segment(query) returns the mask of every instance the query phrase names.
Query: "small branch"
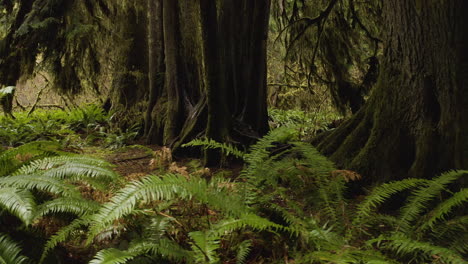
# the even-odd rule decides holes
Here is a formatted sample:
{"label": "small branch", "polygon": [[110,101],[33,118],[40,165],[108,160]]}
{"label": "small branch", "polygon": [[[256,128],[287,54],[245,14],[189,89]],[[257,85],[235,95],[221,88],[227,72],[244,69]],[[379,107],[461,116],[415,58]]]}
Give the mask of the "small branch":
{"label": "small branch", "polygon": [[34,112],[38,104],[41,99],[41,96],[44,90],[46,89],[47,85],[45,86],[38,92],[36,100],[32,107],[28,113],[28,117]]}

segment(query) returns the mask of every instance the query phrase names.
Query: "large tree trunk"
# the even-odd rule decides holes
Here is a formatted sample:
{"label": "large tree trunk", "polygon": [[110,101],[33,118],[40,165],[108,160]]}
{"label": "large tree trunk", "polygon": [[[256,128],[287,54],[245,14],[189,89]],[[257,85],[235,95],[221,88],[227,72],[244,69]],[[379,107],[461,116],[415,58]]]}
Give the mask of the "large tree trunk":
{"label": "large tree trunk", "polygon": [[[116,120],[122,127],[131,124],[139,120],[142,112],[144,112],[141,102],[145,101],[148,96],[148,65],[149,61],[146,59],[148,55],[148,33],[146,9],[147,5],[145,0],[139,0],[123,11],[118,12],[115,18],[115,24],[118,37],[119,45],[115,45],[114,64],[112,86],[110,93],[112,104],[112,108],[117,111]],[[118,21],[120,20],[126,21],[123,23]]]}
{"label": "large tree trunk", "polygon": [[468,77],[468,29],[468,17],[465,12],[468,8],[468,1],[462,0],[436,1],[420,1],[386,0],[384,4],[384,18],[387,25],[383,63],[378,83],[365,106],[352,118],[333,132],[317,139],[318,148],[340,166],[356,170],[365,176],[369,182],[374,182],[398,179],[404,177],[432,177],[444,170],[468,168]]}
{"label": "large tree trunk", "polygon": [[269,11],[269,0],[250,1],[246,0],[224,0],[220,1],[192,0],[177,1],[163,0],[163,12],[164,51],[157,56],[165,56],[165,82],[163,91],[158,92],[154,103],[150,104],[151,112],[151,128],[148,132],[149,142],[162,143],[176,149],[183,143],[195,138],[204,136],[223,142],[236,142],[247,145],[254,138],[261,136],[267,131],[266,90],[266,40]]}
{"label": "large tree trunk", "polygon": [[165,67],[164,58],[163,19],[163,0],[147,0],[148,10],[148,79],[149,91],[148,106],[145,115],[145,136],[155,140],[150,140],[162,145],[162,138],[163,134],[162,127],[162,118],[153,119],[152,114],[153,109],[155,108],[159,98],[163,97],[164,85],[164,77]]}

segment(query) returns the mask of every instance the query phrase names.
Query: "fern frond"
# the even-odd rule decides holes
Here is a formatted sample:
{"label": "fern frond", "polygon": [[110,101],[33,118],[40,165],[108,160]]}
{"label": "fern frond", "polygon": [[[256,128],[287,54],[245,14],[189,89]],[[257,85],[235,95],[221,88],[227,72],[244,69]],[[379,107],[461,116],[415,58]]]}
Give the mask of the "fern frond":
{"label": "fern frond", "polygon": [[354,218],[352,222],[354,226],[360,226],[364,225],[371,216],[372,211],[387,200],[388,198],[397,193],[402,191],[416,187],[423,184],[426,184],[430,181],[422,179],[404,179],[404,180],[387,183],[381,185],[374,189],[357,207],[356,213]]}
{"label": "fern frond", "polygon": [[409,231],[412,221],[421,216],[421,214],[426,208],[428,202],[432,200],[444,190],[447,185],[453,182],[462,176],[468,173],[468,171],[449,171],[436,178],[433,179],[427,183],[426,187],[421,187],[414,191],[401,211],[400,219],[401,223],[400,227],[401,227],[403,231]]}
{"label": "fern frond", "polygon": [[25,225],[31,224],[33,212],[36,206],[33,195],[28,191],[15,188],[0,187],[0,207],[4,208],[13,215],[19,218]]}
{"label": "fern frond", "polygon": [[22,255],[21,254],[22,250],[20,246],[15,242],[5,235],[1,234],[0,235],[0,263],[9,264],[20,264],[27,263],[29,262],[28,258]]}
{"label": "fern frond", "polygon": [[220,248],[220,237],[207,232],[201,231],[196,231],[194,232],[190,232],[189,235],[192,240],[191,245],[194,256],[196,263],[202,263],[211,264],[218,263],[219,259],[215,251]]}
{"label": "fern frond", "polygon": [[[64,157],[61,156],[57,157],[48,158],[37,160],[21,168],[12,175],[31,174],[40,172],[47,177],[66,179],[64,178],[73,179],[98,178],[116,179],[118,177],[116,173],[102,165],[81,163],[73,157]],[[56,162],[55,158],[59,159],[60,163]]]}
{"label": "fern frond", "polygon": [[252,241],[250,240],[245,240],[238,245],[238,248],[236,258],[236,264],[243,264],[245,263],[250,252],[252,248]]}
{"label": "fern frond", "polygon": [[56,155],[59,151],[60,147],[60,143],[56,142],[42,141],[38,141],[34,142],[31,142],[15,148],[11,149],[5,151],[0,154],[0,177],[8,175],[17,170],[22,163],[18,158],[24,154],[24,158],[30,159],[36,156],[43,155],[49,156],[52,155]]}
{"label": "fern frond", "polygon": [[45,202],[38,207],[35,213],[35,217],[36,219],[51,213],[70,213],[74,214],[78,216],[82,216],[87,214],[91,214],[98,211],[100,208],[100,204],[94,201],[85,199],[80,197],[61,197],[50,201]]}
{"label": "fern frond", "polygon": [[89,263],[90,264],[122,264],[126,263],[131,260],[137,256],[137,254],[126,251],[122,251],[114,248],[110,248],[108,249],[104,249],[98,252],[95,256]]}
{"label": "fern frond", "polygon": [[39,263],[40,264],[44,263],[45,259],[52,249],[53,249],[60,243],[65,241],[75,234],[80,234],[80,227],[89,225],[90,221],[88,218],[79,218],[74,220],[69,224],[70,225],[64,227],[51,237],[49,239],[45,245]]}
{"label": "fern frond", "polygon": [[132,182],[122,189],[118,191],[114,197],[108,203],[104,204],[100,211],[93,217],[93,225],[91,226],[89,234],[91,238],[97,235],[100,231],[103,228],[114,221],[132,212],[138,201],[148,202],[158,200],[170,200],[174,198],[178,195],[182,197],[190,197],[190,195],[183,187],[187,180],[182,176],[168,174],[163,176],[163,178],[156,176],[148,176],[139,181]]}
{"label": "fern frond", "polygon": [[465,188],[460,191],[455,193],[455,194],[441,203],[434,209],[427,214],[431,217],[423,223],[420,229],[422,232],[430,228],[432,229],[435,223],[439,221],[444,219],[446,215],[450,213],[453,209],[453,208],[461,206],[463,204],[468,202],[468,188]]}
{"label": "fern frond", "polygon": [[14,176],[9,176],[0,178],[0,186],[10,187],[22,189],[26,189],[30,190],[35,189],[46,192],[59,195],[66,196],[80,196],[80,194],[73,185],[67,184],[60,180],[47,177],[40,175],[16,175]]}
{"label": "fern frond", "polygon": [[205,149],[217,149],[221,150],[221,152],[227,156],[230,155],[243,159],[245,155],[245,153],[241,151],[231,144],[223,143],[218,142],[212,139],[195,139],[181,146],[184,147],[202,147]]}
{"label": "fern frond", "polygon": [[427,242],[418,241],[410,238],[401,233],[396,233],[388,237],[382,236],[376,239],[368,241],[371,243],[376,243],[383,247],[391,250],[398,255],[403,256],[407,255],[415,257],[424,257],[428,260],[436,258],[442,260],[442,263],[446,263],[461,264],[466,263],[461,256],[452,250],[444,247],[436,246]]}
{"label": "fern frond", "polygon": [[269,170],[268,166],[266,166],[265,161],[275,158],[270,156],[270,152],[268,149],[274,147],[273,142],[280,142],[284,143],[293,138],[297,138],[297,131],[296,131],[282,127],[270,131],[270,132],[255,143],[254,145],[250,147],[249,153],[244,156],[244,160],[245,160],[248,166],[242,171],[242,176],[246,178],[253,178],[256,176],[262,175],[262,172]]}
{"label": "fern frond", "polygon": [[392,260],[385,256],[381,253],[375,250],[368,250],[360,248],[356,248],[349,246],[344,247],[339,247],[332,250],[320,250],[310,253],[303,257],[298,260],[297,263],[334,263],[353,264],[357,263],[376,264],[396,264],[401,263],[393,260]]}
{"label": "fern frond", "polygon": [[263,231],[267,230],[273,232],[280,230],[288,230],[284,226],[274,223],[265,218],[263,218],[253,213],[247,213],[236,219],[227,219],[220,222],[210,231],[218,236],[222,236],[224,234],[230,233],[233,231],[241,229],[248,227],[258,231]]}
{"label": "fern frond", "polygon": [[15,174],[27,174],[35,172],[38,170],[47,170],[52,168],[61,166],[65,164],[69,164],[71,163],[76,164],[91,165],[97,167],[102,167],[106,168],[108,167],[112,167],[113,165],[103,160],[86,156],[80,156],[74,155],[68,154],[70,155],[63,156],[45,157],[45,158],[33,161],[29,164],[20,168]]}
{"label": "fern frond", "polygon": [[451,239],[449,244],[448,248],[464,256],[467,256],[468,254],[468,233],[465,228],[460,236],[456,237]]}
{"label": "fern frond", "polygon": [[189,263],[193,262],[193,256],[191,252],[182,248],[179,244],[169,239],[165,238],[157,238],[159,239],[146,240],[142,240],[132,241],[128,250],[130,252],[134,253],[138,255],[148,254],[154,256],[159,256],[180,263],[185,261]]}

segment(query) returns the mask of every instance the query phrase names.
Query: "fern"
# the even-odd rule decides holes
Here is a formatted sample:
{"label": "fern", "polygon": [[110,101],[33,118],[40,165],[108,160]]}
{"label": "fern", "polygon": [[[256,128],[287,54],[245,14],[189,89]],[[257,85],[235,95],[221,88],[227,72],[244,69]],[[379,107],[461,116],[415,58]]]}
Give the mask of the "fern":
{"label": "fern", "polygon": [[463,204],[468,202],[468,188],[465,188],[457,192],[452,196],[441,203],[434,209],[427,214],[431,217],[423,223],[423,224],[419,229],[420,231],[424,231],[430,228],[434,228],[434,224],[439,221],[444,219],[453,209],[453,208],[461,206]]}
{"label": "fern", "polygon": [[73,214],[77,216],[82,216],[93,213],[99,210],[100,204],[91,200],[87,200],[80,197],[62,197],[49,201],[45,202],[38,207],[35,212],[35,219],[39,218],[49,214],[64,213],[69,213]]}
{"label": "fern", "polygon": [[38,190],[53,194],[74,197],[80,196],[80,194],[73,185],[67,184],[60,180],[48,177],[44,177],[43,175],[18,175],[14,176],[11,176],[0,178],[0,187],[10,187],[22,189],[33,190]]}
{"label": "fern", "polygon": [[107,203],[103,207],[94,217],[94,223],[90,230],[90,238],[96,236],[100,231],[103,228],[114,221],[132,212],[139,201],[146,203],[159,200],[171,200],[178,198],[185,200],[189,200],[193,198],[199,202],[212,205],[216,208],[237,214],[244,208],[240,201],[236,197],[220,187],[220,182],[213,184],[207,184],[205,180],[194,177],[187,179],[184,176],[171,174],[167,174],[162,176],[150,176],[138,181],[131,183],[122,189]]}
{"label": "fern", "polygon": [[238,245],[238,249],[236,257],[236,264],[243,264],[245,263],[250,252],[252,248],[252,241],[250,240],[245,240]]}
{"label": "fern", "polygon": [[60,243],[65,241],[74,235],[74,234],[81,233],[80,227],[89,225],[90,221],[87,217],[83,217],[74,220],[67,226],[61,229],[48,240],[44,247],[39,263],[44,263],[45,259],[52,249],[53,249]]}
{"label": "fern", "polygon": [[154,256],[160,256],[167,259],[180,263],[184,261],[189,263],[193,262],[193,256],[192,252],[182,248],[180,245],[171,240],[167,238],[157,238],[159,239],[144,240],[140,240],[132,241],[128,250],[129,251],[135,254],[140,255],[146,254]]}
{"label": "fern", "polygon": [[137,254],[112,248],[108,248],[110,249],[105,249],[98,252],[94,258],[94,259],[89,262],[89,264],[122,264],[126,263],[136,257]]}
{"label": "fern", "polygon": [[238,158],[244,159],[245,153],[241,151],[232,145],[231,144],[223,143],[218,142],[212,139],[196,139],[194,140],[193,140],[188,143],[182,145],[182,147],[202,147],[205,149],[217,149],[221,150],[223,154],[227,156],[232,155]]}
{"label": "fern", "polygon": [[114,221],[132,212],[138,201],[142,200],[147,202],[155,200],[161,200],[165,199],[170,200],[176,196],[176,193],[185,198],[191,196],[182,187],[186,179],[181,176],[170,174],[164,175],[164,179],[157,176],[150,176],[138,181],[131,183],[116,193],[110,202],[106,203],[98,213],[93,217],[94,223],[89,232],[90,237],[96,236],[102,228]]}
{"label": "fern", "polygon": [[21,254],[22,250],[18,244],[5,235],[1,234],[0,235],[0,263],[9,264],[20,264],[27,263],[29,262],[28,258],[22,255]]}
{"label": "fern", "polygon": [[368,241],[370,245],[371,244],[376,243],[382,247],[390,249],[398,255],[403,256],[407,255],[415,257],[424,257],[423,260],[427,261],[431,260],[435,261],[435,259],[441,259],[442,263],[446,263],[461,264],[466,263],[460,255],[454,251],[451,250],[444,247],[436,246],[427,242],[418,241],[408,237],[400,232],[398,232],[390,236],[382,236],[376,239]]}
{"label": "fern", "polygon": [[191,244],[194,254],[194,258],[196,263],[205,264],[209,264],[218,263],[219,259],[215,251],[220,248],[220,237],[212,235],[205,231],[196,231],[194,232],[190,232],[189,235],[192,240]]}
{"label": "fern", "polygon": [[227,219],[222,221],[212,228],[211,232],[217,236],[222,236],[222,235],[230,233],[235,230],[239,230],[248,227],[258,231],[263,231],[267,230],[272,232],[276,230],[286,230],[286,228],[281,225],[272,222],[255,214],[247,213],[236,219]]}
{"label": "fern", "polygon": [[427,184],[429,180],[419,179],[404,179],[406,180],[397,181],[383,184],[372,191],[358,206],[352,223],[356,226],[364,226],[368,220],[365,219],[372,219],[371,215],[374,209],[385,202],[388,198],[397,193],[402,191],[416,187],[422,184]]}
{"label": "fern", "polygon": [[421,187],[414,191],[410,197],[408,201],[402,209],[400,217],[400,228],[402,228],[402,232],[409,231],[412,223],[416,218],[420,217],[423,212],[426,208],[428,204],[428,202],[432,200],[444,190],[447,185],[453,182],[462,176],[468,173],[468,171],[452,171],[443,174],[440,176],[433,179],[427,183],[426,187]]}
{"label": "fern", "polygon": [[31,142],[15,148],[10,149],[1,153],[0,154],[0,177],[8,175],[17,170],[19,166],[20,166],[24,163],[17,158],[24,156],[27,160],[40,156],[44,156],[57,155],[59,152],[60,144],[56,142],[42,141],[37,141],[35,142]]}
{"label": "fern", "polygon": [[100,175],[103,175],[108,177],[115,178],[116,174],[109,170],[104,169],[112,166],[111,164],[105,161],[99,159],[83,156],[69,155],[64,156],[48,157],[33,161],[29,164],[22,167],[15,172],[15,174],[28,174],[36,172],[39,170],[49,170],[53,168],[61,168],[65,166],[66,169],[74,168],[72,166],[78,166],[77,171],[70,170],[65,170],[60,173],[55,173],[58,177],[62,178],[66,175],[75,175],[81,172],[90,177],[96,177]]}
{"label": "fern", "polygon": [[35,209],[36,205],[33,195],[28,191],[15,188],[0,188],[0,207],[3,208],[13,215],[17,217],[26,225],[30,225],[33,217],[33,213]]}

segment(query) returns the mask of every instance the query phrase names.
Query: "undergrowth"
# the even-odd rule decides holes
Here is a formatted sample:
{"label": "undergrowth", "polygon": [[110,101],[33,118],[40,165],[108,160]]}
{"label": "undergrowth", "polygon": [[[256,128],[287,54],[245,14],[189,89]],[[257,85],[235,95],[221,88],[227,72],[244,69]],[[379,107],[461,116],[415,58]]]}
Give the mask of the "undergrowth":
{"label": "undergrowth", "polygon": [[[218,149],[223,156],[231,155],[243,160],[245,165],[237,177],[225,177],[223,171],[213,174],[197,173],[193,170],[166,172],[160,168],[153,174],[137,180],[125,182],[113,172],[107,162],[66,152],[76,142],[98,142],[110,148],[120,148],[137,134],[137,127],[109,135],[105,113],[92,106],[74,113],[36,111],[34,118],[16,113],[17,120],[2,120],[1,125],[17,132],[2,138],[1,144],[8,147],[0,150],[0,263],[61,263],[55,255],[64,250],[80,250],[87,253],[78,261],[93,263],[384,263],[464,263],[468,252],[468,217],[464,208],[468,199],[468,189],[459,184],[459,180],[467,175],[468,171],[449,171],[432,179],[408,179],[382,184],[368,191],[366,195],[350,199],[347,186],[349,182],[362,179],[360,175],[351,171],[336,169],[333,163],[308,144],[300,141],[303,132],[294,125],[282,125],[261,139],[246,152],[237,149],[233,146],[206,139],[195,140],[184,146]],[[82,141],[70,138],[79,137]]]}
{"label": "undergrowth", "polygon": [[111,148],[119,148],[128,144],[134,140],[138,134],[139,126],[135,125],[124,130],[113,128],[111,123],[112,117],[112,113],[106,113],[100,106],[91,104],[70,111],[60,110],[48,110],[38,109],[31,113],[24,111],[15,113],[15,119],[0,116],[0,146],[7,146],[12,147],[39,140],[60,141],[65,145],[69,145],[78,147],[86,145],[101,145]]}
{"label": "undergrowth", "polygon": [[[464,258],[467,253],[467,216],[462,207],[468,200],[468,190],[457,185],[457,180],[467,175],[468,171],[450,171],[432,179],[408,179],[384,184],[376,187],[358,201],[345,199],[346,182],[357,180],[360,176],[354,172],[334,169],[334,164],[321,155],[310,145],[294,140],[297,136],[294,130],[284,128],[273,131],[244,153],[227,144],[221,144],[208,140],[199,140],[187,145],[222,149],[225,154],[233,154],[244,159],[246,164],[239,177],[231,180],[215,175],[210,178],[193,175],[166,174],[150,175],[140,180],[130,182],[93,213],[81,216],[53,235],[47,243],[42,260],[56,246],[67,241],[79,239],[88,245],[103,247],[89,263],[282,263],[286,261],[293,263],[465,263]],[[384,203],[395,203],[403,194],[407,198],[397,210],[388,211]]]}

